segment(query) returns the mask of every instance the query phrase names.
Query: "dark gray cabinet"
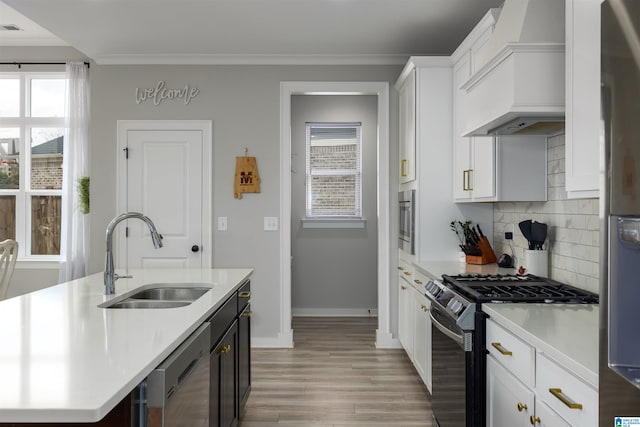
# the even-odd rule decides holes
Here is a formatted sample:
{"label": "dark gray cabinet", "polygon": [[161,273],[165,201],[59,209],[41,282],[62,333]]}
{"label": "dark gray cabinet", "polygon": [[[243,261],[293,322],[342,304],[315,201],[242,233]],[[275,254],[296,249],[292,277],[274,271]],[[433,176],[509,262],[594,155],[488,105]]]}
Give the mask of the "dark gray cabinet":
{"label": "dark gray cabinet", "polygon": [[211,367],[210,372],[210,427],[234,427],[238,425],[240,415],[250,392],[250,295],[250,283],[248,280],[208,320],[211,324],[211,340],[212,344],[210,358]]}

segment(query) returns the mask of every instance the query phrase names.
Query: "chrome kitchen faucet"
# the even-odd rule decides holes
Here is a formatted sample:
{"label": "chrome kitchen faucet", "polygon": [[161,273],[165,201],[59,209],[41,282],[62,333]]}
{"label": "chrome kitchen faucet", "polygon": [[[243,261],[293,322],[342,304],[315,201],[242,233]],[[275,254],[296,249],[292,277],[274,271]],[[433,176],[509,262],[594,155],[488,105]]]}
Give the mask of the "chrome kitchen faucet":
{"label": "chrome kitchen faucet", "polygon": [[112,244],[112,237],[115,227],[123,220],[136,218],[145,222],[149,228],[154,247],[157,249],[163,247],[162,236],[158,233],[154,224],[147,216],[137,212],[126,212],[115,217],[109,224],[106,231],[106,258],[104,275],[105,293],[106,295],[115,294],[115,281],[120,278],[131,278],[131,275],[121,276],[114,273],[114,266]]}

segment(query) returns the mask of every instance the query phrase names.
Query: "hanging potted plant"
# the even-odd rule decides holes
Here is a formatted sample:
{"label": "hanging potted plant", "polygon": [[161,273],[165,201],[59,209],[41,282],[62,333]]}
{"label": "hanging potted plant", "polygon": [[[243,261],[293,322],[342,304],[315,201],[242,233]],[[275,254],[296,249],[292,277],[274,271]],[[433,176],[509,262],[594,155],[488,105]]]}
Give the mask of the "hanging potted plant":
{"label": "hanging potted plant", "polygon": [[77,189],[78,193],[79,205],[80,210],[82,214],[88,214],[90,211],[90,176],[83,176],[78,178]]}

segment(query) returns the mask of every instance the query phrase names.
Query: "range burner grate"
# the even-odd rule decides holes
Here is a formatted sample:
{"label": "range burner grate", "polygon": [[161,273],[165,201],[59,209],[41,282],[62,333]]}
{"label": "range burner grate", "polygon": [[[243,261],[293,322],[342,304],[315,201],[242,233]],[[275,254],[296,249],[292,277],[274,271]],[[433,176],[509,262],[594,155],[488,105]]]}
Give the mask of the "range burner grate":
{"label": "range burner grate", "polygon": [[443,279],[455,290],[465,295],[475,302],[535,302],[558,303],[598,303],[598,296],[590,292],[551,280],[531,275],[470,275],[450,276],[444,275]]}

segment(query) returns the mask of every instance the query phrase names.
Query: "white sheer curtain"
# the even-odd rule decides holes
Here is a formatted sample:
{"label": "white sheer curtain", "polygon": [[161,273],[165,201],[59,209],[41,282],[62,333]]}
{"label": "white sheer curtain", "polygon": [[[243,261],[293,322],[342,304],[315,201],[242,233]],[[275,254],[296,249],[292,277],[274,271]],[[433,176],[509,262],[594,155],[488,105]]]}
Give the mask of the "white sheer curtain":
{"label": "white sheer curtain", "polygon": [[88,165],[89,117],[89,82],[88,67],[82,62],[66,63],[66,117],[64,147],[62,223],[61,227],[61,260],[59,274],[60,283],[85,276],[87,272],[89,244],[89,215],[81,214],[77,186],[80,177],[89,175]]}

